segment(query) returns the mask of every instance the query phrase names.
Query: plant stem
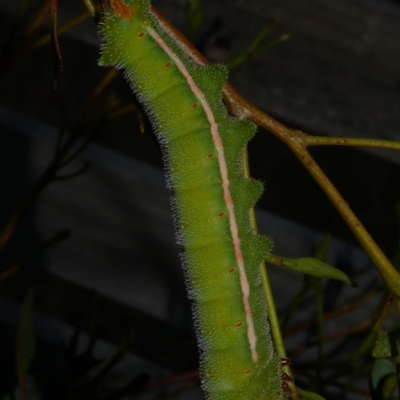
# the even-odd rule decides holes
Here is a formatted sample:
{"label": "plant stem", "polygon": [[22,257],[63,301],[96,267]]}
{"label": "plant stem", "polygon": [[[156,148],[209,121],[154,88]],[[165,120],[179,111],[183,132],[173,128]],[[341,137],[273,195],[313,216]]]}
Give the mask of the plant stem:
{"label": "plant stem", "polygon": [[292,151],[325,193],[342,217],[359,242],[371,259],[378,270],[390,291],[398,298],[400,298],[400,277],[398,273],[379,247],[350,208],[341,195],[309,153],[303,141],[304,134],[285,127],[276,121],[272,121],[271,117],[256,109],[252,115],[251,119],[268,130],[283,141]]}
{"label": "plant stem", "polygon": [[94,3],[93,4],[92,0],[83,0],[84,3],[92,17],[95,17],[96,13],[96,9]]}
{"label": "plant stem", "polygon": [[[253,105],[241,96],[230,84],[226,83],[223,90],[224,100],[231,112],[239,119],[248,119],[267,130],[286,144],[307,170],[324,192],[335,207],[368,255],[381,275],[389,290],[396,298],[400,300],[400,275],[393,266],[372,238],[340,194],[308,152],[307,147],[311,142],[308,135],[300,131],[289,128],[279,122]],[[159,19],[162,27],[197,64],[204,65],[209,64],[208,60],[164,17],[152,6],[152,11]],[[366,139],[362,142],[373,144]],[[346,139],[351,143],[354,139]],[[322,138],[318,138],[322,144]],[[389,147],[393,148],[392,142]],[[382,140],[381,144],[387,142]]]}
{"label": "plant stem", "polygon": [[[260,265],[260,270],[262,282],[268,313],[268,317],[271,329],[271,333],[277,354],[282,359],[286,359],[287,357],[285,346],[283,340],[275,304],[265,262]],[[296,400],[300,400],[294,381],[294,377],[289,365],[282,366],[282,371],[291,377],[293,381],[288,381],[287,383],[292,392],[292,399]],[[245,149],[242,156],[243,168],[243,173],[246,178],[250,178],[250,174],[247,149]],[[251,229],[253,234],[258,234],[257,222],[254,207],[250,211],[250,221]]]}
{"label": "plant stem", "polygon": [[[91,15],[88,11],[84,11],[84,12],[76,16],[58,28],[58,36],[59,36],[88,19]],[[51,36],[50,34],[46,34],[35,42],[33,45],[33,49],[34,48],[40,47],[46,44],[51,41]]]}
{"label": "plant stem", "polygon": [[337,137],[333,137],[313,136],[305,135],[303,139],[305,146],[340,146],[367,147],[387,149],[395,150],[400,151],[400,142],[396,141],[385,140],[364,138],[355,138]]}

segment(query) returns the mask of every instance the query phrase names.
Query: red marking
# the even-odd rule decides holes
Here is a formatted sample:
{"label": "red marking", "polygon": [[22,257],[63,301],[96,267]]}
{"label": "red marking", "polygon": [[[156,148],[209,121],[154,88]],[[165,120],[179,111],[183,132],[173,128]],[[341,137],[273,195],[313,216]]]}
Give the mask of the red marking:
{"label": "red marking", "polygon": [[167,68],[171,67],[172,63],[173,62],[169,61],[165,64],[166,69]]}
{"label": "red marking", "polygon": [[[250,292],[250,288],[245,269],[236,219],[231,195],[229,185],[228,169],[223,147],[222,138],[213,112],[204,95],[194,81],[188,70],[172,49],[170,49],[160,36],[153,28],[147,26],[146,30],[157,43],[173,61],[175,65],[187,82],[192,92],[197,97],[208,120],[212,139],[217,152],[217,156],[220,169],[225,204],[227,209],[229,225],[231,233],[239,275],[242,294],[242,299],[246,318],[247,334],[253,362],[258,362],[258,357],[256,345],[257,337],[254,326],[249,300]],[[225,215],[220,213],[219,216]]]}
{"label": "red marking", "polygon": [[224,212],[220,212],[218,215],[218,217],[222,217],[226,214]]}
{"label": "red marking", "polygon": [[233,273],[235,270],[235,268],[230,268],[229,270],[228,268],[228,273]]}
{"label": "red marking", "polygon": [[212,153],[210,153],[206,156],[209,158],[213,158],[214,156],[214,154]]}
{"label": "red marking", "polygon": [[198,104],[197,103],[193,103],[191,107],[193,109],[197,108]]}
{"label": "red marking", "polygon": [[281,375],[281,377],[283,381],[287,381],[292,382],[293,380],[291,376],[284,372]]}
{"label": "red marking", "polygon": [[292,363],[291,359],[287,358],[281,358],[280,363],[281,366],[291,365]]}
{"label": "red marking", "polygon": [[293,395],[293,393],[289,386],[286,382],[282,382],[281,385],[282,388],[285,395],[289,397]]}
{"label": "red marking", "polygon": [[241,322],[239,322],[234,325],[237,327],[242,327],[243,325],[243,323]]}
{"label": "red marking", "polygon": [[143,38],[145,36],[145,32],[143,31],[138,34],[138,38]]}
{"label": "red marking", "polygon": [[245,371],[245,374],[248,375],[252,372],[249,368],[248,370]]}
{"label": "red marking", "polygon": [[129,5],[125,4],[123,0],[110,0],[110,5],[114,11],[117,16],[122,19],[128,21],[132,19],[133,17],[133,11],[131,7]]}

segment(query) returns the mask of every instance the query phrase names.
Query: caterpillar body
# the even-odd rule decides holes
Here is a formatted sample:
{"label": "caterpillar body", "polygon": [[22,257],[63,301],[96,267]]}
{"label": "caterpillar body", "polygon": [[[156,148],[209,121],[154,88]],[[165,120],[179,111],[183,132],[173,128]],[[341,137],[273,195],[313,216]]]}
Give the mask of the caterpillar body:
{"label": "caterpillar body", "polygon": [[200,354],[200,369],[203,388],[209,400],[276,400],[284,398],[280,378],[280,365],[271,340],[260,274],[260,264],[272,245],[269,239],[251,233],[249,212],[262,193],[262,183],[243,177],[241,158],[244,148],[255,132],[255,126],[250,122],[230,117],[222,101],[222,88],[227,77],[227,70],[221,65],[203,66],[196,65],[164,30],[151,10],[148,0],[110,0],[105,7],[100,32],[103,42],[100,65],[112,65],[122,70],[149,116],[162,148],[169,185],[172,190],[177,235],[184,249],[183,257],[188,291],[192,299]]}

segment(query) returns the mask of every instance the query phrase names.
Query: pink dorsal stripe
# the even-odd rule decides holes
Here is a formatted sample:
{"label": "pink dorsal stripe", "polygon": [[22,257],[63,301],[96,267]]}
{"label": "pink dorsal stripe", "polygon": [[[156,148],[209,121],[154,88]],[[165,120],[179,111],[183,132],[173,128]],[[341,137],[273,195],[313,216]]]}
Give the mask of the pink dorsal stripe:
{"label": "pink dorsal stripe", "polygon": [[212,138],[217,151],[225,203],[228,210],[229,222],[236,261],[238,266],[242,296],[247,326],[247,333],[253,362],[257,362],[258,358],[256,347],[257,338],[255,332],[253,320],[249,300],[250,290],[243,259],[238,232],[237,224],[234,212],[232,197],[229,188],[229,183],[227,167],[224,152],[222,140],[218,130],[218,126],[215,120],[214,115],[203,93],[197,86],[186,67],[155,30],[150,27],[145,27],[148,33],[173,61],[180,72],[187,82],[190,88],[199,100],[207,117],[211,130]]}

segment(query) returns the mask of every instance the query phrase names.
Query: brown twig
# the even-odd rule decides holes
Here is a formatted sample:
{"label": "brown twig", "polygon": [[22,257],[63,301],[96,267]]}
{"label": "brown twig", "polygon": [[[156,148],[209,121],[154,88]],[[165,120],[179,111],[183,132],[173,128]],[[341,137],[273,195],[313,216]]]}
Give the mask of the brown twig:
{"label": "brown twig", "polygon": [[[231,112],[240,119],[249,119],[265,129],[283,142],[294,154],[307,170],[324,192],[335,207],[368,255],[381,275],[388,289],[400,300],[400,278],[399,274],[350,208],[344,199],[309,153],[307,149],[308,144],[307,140],[308,135],[298,130],[288,128],[243,98],[230,84],[226,83],[223,90],[223,96],[226,103]],[[153,7],[152,11],[160,20],[161,25],[196,63],[204,65],[209,63],[205,57],[164,17]]]}
{"label": "brown twig", "polygon": [[55,91],[57,88],[57,77],[59,73],[63,72],[63,61],[60,47],[58,37],[58,0],[51,0],[51,7],[50,11],[51,21],[51,37],[53,45],[53,51],[55,63],[55,74],[53,86]]}
{"label": "brown twig", "polygon": [[[336,309],[324,315],[324,321],[332,319],[338,316],[351,311],[355,309],[373,297],[377,294],[376,290],[372,290],[367,293],[359,298]],[[318,323],[318,318],[313,319],[300,324],[288,330],[284,334],[285,338],[296,335],[298,333],[302,332],[307,329],[311,328],[313,326]]]}
{"label": "brown twig", "polygon": [[[324,337],[324,343],[336,340],[354,334],[364,332],[368,332],[374,324],[374,318],[370,318],[350,327],[342,329]],[[317,340],[302,344],[287,351],[290,356],[303,352],[311,347],[317,346],[320,342],[319,338],[318,340]]]}

